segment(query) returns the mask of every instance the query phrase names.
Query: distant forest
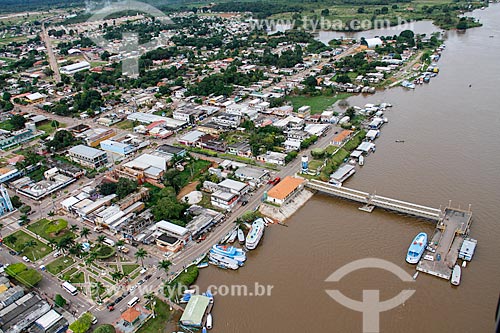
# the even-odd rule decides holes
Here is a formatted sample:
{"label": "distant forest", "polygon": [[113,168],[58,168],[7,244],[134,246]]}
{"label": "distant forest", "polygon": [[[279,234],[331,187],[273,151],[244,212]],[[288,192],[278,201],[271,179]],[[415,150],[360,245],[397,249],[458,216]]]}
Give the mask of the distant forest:
{"label": "distant forest", "polygon": [[[266,17],[273,14],[285,12],[298,12],[315,5],[325,5],[327,6],[344,4],[361,5],[386,5],[396,3],[411,2],[411,0],[264,0],[249,0],[245,1],[239,0],[208,0],[204,1],[196,0],[136,0],[148,3],[161,9],[167,12],[174,10],[187,10],[196,7],[203,7],[205,2],[207,7],[211,3],[217,3],[212,9],[216,11],[248,12],[252,12],[261,17]],[[87,1],[97,5],[105,3],[105,0],[4,0],[0,0],[0,13],[55,9],[76,7],[85,5]],[[113,2],[118,0],[109,0]]]}

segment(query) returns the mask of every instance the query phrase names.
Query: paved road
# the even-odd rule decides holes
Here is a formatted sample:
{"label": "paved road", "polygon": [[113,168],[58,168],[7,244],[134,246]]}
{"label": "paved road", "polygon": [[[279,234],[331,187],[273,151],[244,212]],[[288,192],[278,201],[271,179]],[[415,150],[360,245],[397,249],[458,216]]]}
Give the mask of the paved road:
{"label": "paved road", "polygon": [[53,74],[54,80],[55,78],[56,83],[61,82],[61,77],[58,66],[57,60],[54,54],[50,37],[47,32],[43,20],[42,22],[42,30],[41,37],[42,39],[45,43],[47,51],[49,63],[54,73]]}

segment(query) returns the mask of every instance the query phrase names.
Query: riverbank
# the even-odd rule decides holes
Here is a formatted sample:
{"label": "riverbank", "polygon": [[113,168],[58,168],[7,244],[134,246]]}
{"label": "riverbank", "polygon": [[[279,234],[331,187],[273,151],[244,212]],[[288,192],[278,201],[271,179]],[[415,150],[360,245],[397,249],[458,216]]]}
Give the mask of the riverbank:
{"label": "riverbank", "polygon": [[283,222],[287,220],[315,194],[305,189],[304,189],[296,195],[293,199],[289,201],[285,204],[281,206],[277,206],[266,203],[262,203],[259,208],[259,212],[263,215],[274,220],[281,222]]}

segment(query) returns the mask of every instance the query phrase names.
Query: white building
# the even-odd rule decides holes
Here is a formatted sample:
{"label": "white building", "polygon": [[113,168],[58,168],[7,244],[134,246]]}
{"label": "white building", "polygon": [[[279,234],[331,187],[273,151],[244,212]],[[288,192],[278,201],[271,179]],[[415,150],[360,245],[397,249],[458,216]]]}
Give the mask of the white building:
{"label": "white building", "polygon": [[211,195],[211,203],[213,206],[221,208],[226,210],[230,210],[237,204],[239,197],[239,196],[235,194],[230,192],[226,192],[222,190],[218,190]]}
{"label": "white building", "polygon": [[88,61],[83,61],[78,63],[77,63],[61,67],[60,70],[61,73],[64,74],[68,75],[72,75],[78,72],[85,70],[89,70],[90,68],[90,63],[86,62]]}

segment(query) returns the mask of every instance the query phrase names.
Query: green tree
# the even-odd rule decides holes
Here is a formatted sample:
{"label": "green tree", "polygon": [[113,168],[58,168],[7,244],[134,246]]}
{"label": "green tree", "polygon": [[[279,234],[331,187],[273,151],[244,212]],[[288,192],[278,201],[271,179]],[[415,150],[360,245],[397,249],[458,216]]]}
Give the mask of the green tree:
{"label": "green tree", "polygon": [[100,184],[99,188],[99,192],[103,195],[108,195],[116,193],[117,185],[116,183],[110,182],[104,182]]}
{"label": "green tree", "polygon": [[169,269],[172,264],[169,260],[163,260],[158,262],[158,268],[163,269],[167,274]]}
{"label": "green tree", "polygon": [[64,130],[60,130],[55,133],[54,137],[55,138],[47,143],[46,142],[47,149],[48,148],[54,151],[58,151],[64,148],[68,147],[72,145],[76,142],[76,140],[71,132]]}
{"label": "green tree", "polygon": [[59,294],[56,294],[54,300],[55,305],[61,308],[62,308],[66,305],[67,301]]}
{"label": "green tree", "polygon": [[83,227],[81,231],[80,232],[80,236],[83,237],[88,240],[88,236],[89,236],[91,232],[89,228]]}
{"label": "green tree", "polygon": [[14,130],[18,130],[24,128],[25,122],[26,124],[26,120],[23,116],[19,115],[15,114],[17,115],[13,115],[10,119],[9,122],[13,128]]}
{"label": "green tree", "polygon": [[141,266],[145,266],[143,264],[143,259],[148,255],[147,251],[142,248],[139,248],[137,252],[133,255],[139,260],[140,258],[141,262]]}
{"label": "green tree", "polygon": [[114,281],[120,281],[124,276],[124,274],[123,273],[119,271],[116,271],[111,273],[111,277],[113,280]]}
{"label": "green tree", "polygon": [[87,312],[83,314],[78,319],[68,326],[75,333],[85,333],[90,329],[92,320],[93,318],[91,314]]}
{"label": "green tree", "polygon": [[103,244],[106,238],[107,237],[103,235],[99,235],[96,240],[98,242],[96,243]]}
{"label": "green tree", "polygon": [[121,199],[126,197],[128,195],[136,191],[137,187],[137,182],[130,179],[124,178],[120,178],[118,181],[116,191],[117,196]]}
{"label": "green tree", "polygon": [[71,232],[76,233],[79,229],[79,227],[77,225],[73,224],[72,224],[69,229]]}
{"label": "green tree", "polygon": [[11,202],[15,209],[16,208],[20,208],[23,204],[19,197],[20,196],[14,195],[16,196],[11,197]]}

